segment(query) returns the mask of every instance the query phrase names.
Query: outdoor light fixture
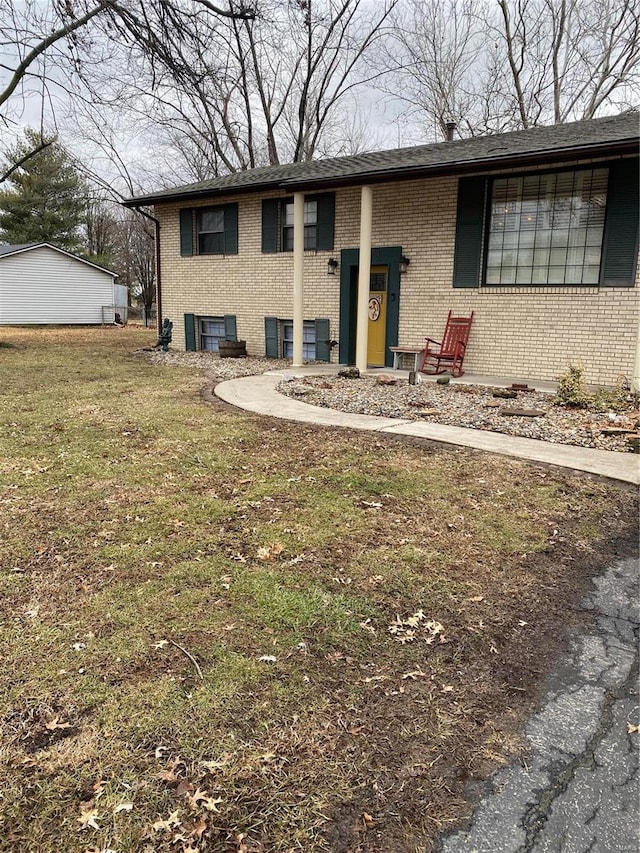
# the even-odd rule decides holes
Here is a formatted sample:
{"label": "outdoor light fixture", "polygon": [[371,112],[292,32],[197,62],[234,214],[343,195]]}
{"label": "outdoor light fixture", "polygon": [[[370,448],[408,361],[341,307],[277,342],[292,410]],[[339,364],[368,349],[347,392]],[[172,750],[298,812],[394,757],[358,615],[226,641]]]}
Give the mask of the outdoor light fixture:
{"label": "outdoor light fixture", "polygon": [[408,269],[410,263],[410,259],[406,256],[402,255],[400,259],[399,268],[399,272],[402,274],[406,273]]}
{"label": "outdoor light fixture", "polygon": [[334,258],[329,258],[327,264],[327,275],[335,275],[336,270],[339,265],[338,261]]}

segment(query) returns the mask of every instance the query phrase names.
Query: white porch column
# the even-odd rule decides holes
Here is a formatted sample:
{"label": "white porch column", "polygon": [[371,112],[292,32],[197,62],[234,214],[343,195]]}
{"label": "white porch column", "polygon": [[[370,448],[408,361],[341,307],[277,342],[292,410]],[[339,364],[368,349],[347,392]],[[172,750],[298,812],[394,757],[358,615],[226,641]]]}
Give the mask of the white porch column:
{"label": "white porch column", "polygon": [[640,393],[640,317],[638,323],[638,332],[633,372],[631,384],[632,390],[636,393]]}
{"label": "white porch column", "polygon": [[303,329],[304,315],[303,282],[304,236],[304,193],[294,193],[293,258],[293,356],[292,367],[299,367],[303,365]]}
{"label": "white porch column", "polygon": [[361,212],[359,254],[359,267],[356,324],[356,365],[362,374],[367,368],[368,332],[368,306],[370,286],[371,253],[372,231],[372,188],[364,185],[361,190]]}

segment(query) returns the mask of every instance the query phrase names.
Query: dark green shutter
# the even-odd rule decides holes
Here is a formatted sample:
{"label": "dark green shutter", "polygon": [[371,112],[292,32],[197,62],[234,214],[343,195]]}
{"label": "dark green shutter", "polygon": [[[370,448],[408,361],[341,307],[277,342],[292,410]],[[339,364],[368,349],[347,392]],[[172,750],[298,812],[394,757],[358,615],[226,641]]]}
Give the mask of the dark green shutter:
{"label": "dark green shutter", "polygon": [[196,351],[195,315],[192,313],[184,314],[185,334],[185,347],[186,351]]}
{"label": "dark green shutter", "polygon": [[262,202],[262,253],[277,253],[279,246],[278,234],[279,208],[280,203],[278,199],[264,199]]}
{"label": "dark green shutter", "polygon": [[335,193],[328,193],[310,197],[317,202],[317,249],[332,251],[334,247],[335,204]]}
{"label": "dark green shutter", "polygon": [[238,254],[238,203],[224,204],[224,250],[225,254]]}
{"label": "dark green shutter", "polygon": [[618,161],[610,166],[609,174],[606,215],[600,281],[600,286],[611,287],[634,287],[637,267],[640,195],[638,158]]}
{"label": "dark green shutter", "polygon": [[225,339],[229,341],[233,341],[237,340],[237,334],[236,315],[224,315]]}
{"label": "dark green shutter", "polygon": [[486,181],[484,177],[459,178],[453,280],[453,288],[476,288],[480,284]]}
{"label": "dark green shutter", "polygon": [[278,358],[278,322],[276,317],[265,317],[265,353],[267,357],[274,358]]}
{"label": "dark green shutter", "polygon": [[330,323],[328,319],[315,319],[316,361],[330,362]]}
{"label": "dark green shutter", "polygon": [[180,250],[181,256],[189,256],[193,255],[193,208],[184,208],[179,210],[180,230]]}

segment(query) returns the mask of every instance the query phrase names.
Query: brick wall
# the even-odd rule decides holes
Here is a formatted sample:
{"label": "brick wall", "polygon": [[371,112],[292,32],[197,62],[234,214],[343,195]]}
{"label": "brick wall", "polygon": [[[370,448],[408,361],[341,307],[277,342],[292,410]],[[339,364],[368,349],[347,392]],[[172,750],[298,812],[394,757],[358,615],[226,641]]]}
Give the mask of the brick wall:
{"label": "brick wall", "polygon": [[[555,287],[485,287],[477,289],[453,289],[452,280],[457,188],[457,178],[443,178],[373,186],[373,246],[401,246],[411,262],[407,273],[401,277],[399,344],[420,344],[425,335],[439,338],[449,309],[464,315],[476,311],[465,366],[469,372],[519,379],[554,379],[572,362],[582,359],[589,383],[609,384],[621,374],[631,377],[637,339],[640,308],[639,288]],[[180,257],[178,209],[185,204],[160,204],[155,211],[161,222],[162,290],[163,315],[174,320],[174,346],[184,348],[184,313],[215,316],[236,314],[238,338],[246,339],[249,354],[264,355],[264,316],[292,317],[292,254],[261,254],[261,199],[285,195],[280,192],[230,197],[239,204],[239,255]],[[305,252],[305,319],[330,318],[332,337],[338,339],[340,275],[327,276],[327,258],[340,258],[340,249],[357,247],[359,234],[360,188],[345,188],[336,192],[336,238],[333,252]]]}

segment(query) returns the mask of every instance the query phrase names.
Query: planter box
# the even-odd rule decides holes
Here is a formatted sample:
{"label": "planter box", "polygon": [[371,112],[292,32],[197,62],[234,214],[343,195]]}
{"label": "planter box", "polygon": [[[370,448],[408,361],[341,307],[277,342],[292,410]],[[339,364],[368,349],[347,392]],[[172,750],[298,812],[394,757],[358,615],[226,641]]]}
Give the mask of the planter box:
{"label": "planter box", "polygon": [[220,358],[241,358],[247,356],[246,347],[246,341],[229,341],[225,340],[219,342],[219,354]]}

